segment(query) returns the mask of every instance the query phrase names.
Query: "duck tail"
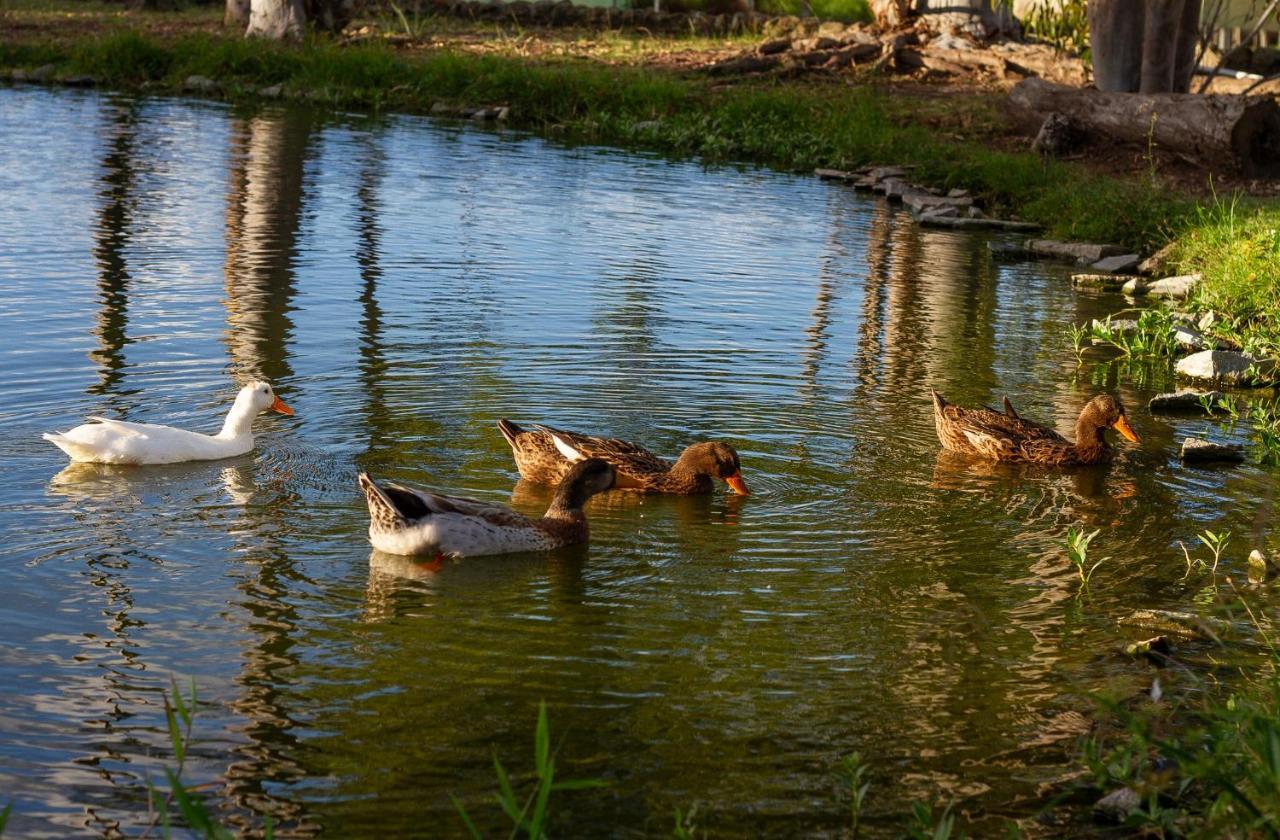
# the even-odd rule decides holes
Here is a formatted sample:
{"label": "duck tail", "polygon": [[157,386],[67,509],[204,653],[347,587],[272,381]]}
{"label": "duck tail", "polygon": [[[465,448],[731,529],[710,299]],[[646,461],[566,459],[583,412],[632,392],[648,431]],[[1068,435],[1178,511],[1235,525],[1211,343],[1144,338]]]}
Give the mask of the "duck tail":
{"label": "duck tail", "polygon": [[409,522],[407,518],[396,505],[392,497],[365,472],[360,472],[358,476],[358,483],[365,495],[370,517],[374,524],[386,529],[396,529],[404,527]]}
{"label": "duck tail", "polygon": [[42,438],[52,443],[73,459],[79,461],[92,459],[93,451],[85,447],[61,433],[43,433]]}
{"label": "duck tail", "polygon": [[512,447],[516,447],[516,438],[526,431],[516,424],[506,419],[498,419],[497,424],[504,437]]}

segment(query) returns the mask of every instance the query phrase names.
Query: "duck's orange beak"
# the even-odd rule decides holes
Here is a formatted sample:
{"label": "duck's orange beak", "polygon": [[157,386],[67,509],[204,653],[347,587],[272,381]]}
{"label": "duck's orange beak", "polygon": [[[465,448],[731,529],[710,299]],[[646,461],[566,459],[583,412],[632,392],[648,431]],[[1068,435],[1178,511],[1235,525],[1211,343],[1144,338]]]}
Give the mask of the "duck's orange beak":
{"label": "duck's orange beak", "polygon": [[294,410],[287,405],[277,396],[276,396],[273,403],[269,409],[288,416],[294,415]]}
{"label": "duck's orange beak", "polygon": [[726,482],[738,495],[751,495],[740,472],[740,471],[725,477]]}
{"label": "duck's orange beak", "polygon": [[1135,443],[1141,443],[1140,439],[1129,425],[1125,417],[1121,416],[1113,425],[1114,429],[1127,439]]}

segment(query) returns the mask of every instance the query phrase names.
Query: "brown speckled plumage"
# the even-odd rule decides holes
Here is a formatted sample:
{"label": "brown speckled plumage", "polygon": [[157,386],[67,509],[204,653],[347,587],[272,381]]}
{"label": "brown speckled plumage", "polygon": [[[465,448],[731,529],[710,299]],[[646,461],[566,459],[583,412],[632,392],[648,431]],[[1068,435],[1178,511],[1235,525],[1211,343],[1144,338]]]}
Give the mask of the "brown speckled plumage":
{"label": "brown speckled plumage", "polygon": [[1071,443],[1051,429],[1021,419],[1008,400],[1004,400],[1004,414],[988,408],[970,409],[950,404],[934,390],[933,395],[935,424],[939,440],[947,450],[1009,463],[1030,463],[1056,467],[1098,464],[1111,459],[1113,451],[1103,438],[1103,429],[1111,427],[1134,442],[1140,442],[1128,424],[1124,409],[1119,400],[1110,395],[1100,395],[1092,399],[1081,412],[1076,425],[1076,443]]}
{"label": "brown speckled plumage", "polygon": [[616,488],[655,493],[698,494],[711,492],[714,478],[724,479],[737,493],[746,493],[737,452],[727,444],[716,441],[697,443],[688,447],[674,465],[633,443],[617,439],[586,435],[539,425],[527,430],[504,418],[497,423],[512,449],[517,466],[523,479],[546,485],[556,485],[574,463],[556,443],[555,438],[578,453],[578,458],[599,458],[611,464],[617,472]]}

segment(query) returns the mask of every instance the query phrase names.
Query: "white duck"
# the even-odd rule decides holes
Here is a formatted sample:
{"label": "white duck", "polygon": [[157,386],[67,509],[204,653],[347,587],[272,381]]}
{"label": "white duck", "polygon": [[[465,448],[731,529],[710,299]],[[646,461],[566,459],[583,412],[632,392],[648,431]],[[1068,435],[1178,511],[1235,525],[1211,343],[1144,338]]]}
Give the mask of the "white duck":
{"label": "white duck", "polygon": [[377,483],[363,471],[357,478],[364,492],[371,519],[369,538],[375,549],[394,555],[432,555],[436,559],[547,550],[588,540],[588,524],[582,507],[591,496],[614,487],[616,472],[606,461],[590,458],[575,464],[561,481],[543,518],[530,519],[504,506],[420,491],[387,482]]}
{"label": "white duck", "polygon": [[100,417],[90,417],[94,422],[78,426],[65,433],[44,434],[43,438],[55,444],[77,462],[138,465],[175,463],[226,458],[243,454],[254,449],[252,422],[257,415],[269,409],[287,415],[295,413],[272,390],[267,382],[253,381],[240,390],[220,432],[212,436],[167,426],[119,421]]}

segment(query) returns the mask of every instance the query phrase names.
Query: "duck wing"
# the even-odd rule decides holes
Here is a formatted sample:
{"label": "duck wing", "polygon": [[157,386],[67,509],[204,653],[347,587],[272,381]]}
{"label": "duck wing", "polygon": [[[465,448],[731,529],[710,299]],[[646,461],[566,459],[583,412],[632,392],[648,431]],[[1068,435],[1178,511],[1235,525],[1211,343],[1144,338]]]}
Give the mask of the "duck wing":
{"label": "duck wing", "polygon": [[556,447],[564,457],[572,463],[591,458],[599,458],[611,464],[618,473],[619,486],[629,486],[623,479],[634,479],[669,472],[672,467],[669,463],[641,446],[619,439],[585,435],[538,425],[538,430],[550,435]]}

